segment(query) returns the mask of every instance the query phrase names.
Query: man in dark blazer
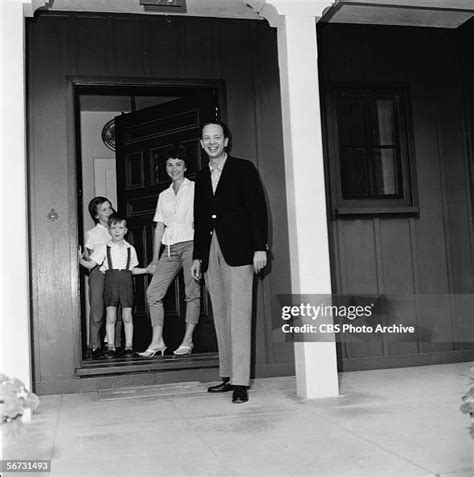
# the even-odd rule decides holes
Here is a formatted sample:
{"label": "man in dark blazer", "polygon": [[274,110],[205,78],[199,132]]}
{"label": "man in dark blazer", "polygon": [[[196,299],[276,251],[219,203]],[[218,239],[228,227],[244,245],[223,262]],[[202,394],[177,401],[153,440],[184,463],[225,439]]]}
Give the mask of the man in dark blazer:
{"label": "man in dark blazer", "polygon": [[226,151],[229,141],[228,129],[224,123],[212,122],[203,125],[201,145],[209,158],[209,164],[196,175],[194,205],[194,248],[192,274],[198,280],[204,272],[212,303],[219,350],[221,384],[208,388],[208,392],[225,392],[233,390],[233,403],[245,402],[249,399],[247,391],[250,376],[251,324],[253,274],[262,270],[267,264],[267,213],[264,194],[257,170],[250,161],[230,157]]}

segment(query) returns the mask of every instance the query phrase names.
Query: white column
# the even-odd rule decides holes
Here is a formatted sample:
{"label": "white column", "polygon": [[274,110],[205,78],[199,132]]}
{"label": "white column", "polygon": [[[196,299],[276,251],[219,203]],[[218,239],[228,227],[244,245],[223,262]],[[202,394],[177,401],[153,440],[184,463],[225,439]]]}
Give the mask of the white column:
{"label": "white column", "polygon": [[33,0],[1,0],[0,5],[0,56],[1,60],[0,81],[0,221],[1,225],[0,242],[0,274],[1,278],[0,297],[1,341],[0,372],[19,379],[31,390],[32,377],[30,326],[30,309],[27,212],[26,140],[25,75],[25,47],[24,14],[31,15],[38,6],[45,5],[45,1]]}
{"label": "white column", "polygon": [[[258,0],[247,2],[277,28],[282,110],[285,166],[292,290],[293,294],[331,294],[331,283],[326,208],[322,137],[317,54],[316,21],[328,3],[309,0],[304,1]],[[299,342],[294,345],[297,386],[297,394],[306,398],[318,398],[338,395],[338,380],[335,342]]]}

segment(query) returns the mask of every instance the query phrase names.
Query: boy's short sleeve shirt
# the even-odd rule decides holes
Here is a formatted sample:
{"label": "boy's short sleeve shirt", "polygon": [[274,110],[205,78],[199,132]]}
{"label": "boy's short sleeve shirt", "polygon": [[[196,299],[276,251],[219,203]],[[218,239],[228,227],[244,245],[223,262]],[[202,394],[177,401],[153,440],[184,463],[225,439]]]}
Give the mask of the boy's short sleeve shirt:
{"label": "boy's short sleeve shirt", "polygon": [[122,270],[126,269],[128,254],[128,250],[130,247],[130,262],[129,271],[138,266],[138,261],[136,251],[134,247],[125,240],[121,246],[111,241],[109,243],[101,246],[98,250],[94,251],[90,258],[95,262],[101,266],[100,271],[104,273],[109,269],[109,266],[107,258],[107,246],[110,246],[110,251],[113,269],[118,270]]}
{"label": "boy's short sleeve shirt", "polygon": [[194,192],[194,182],[185,177],[176,195],[174,192],[172,184],[159,195],[155,216],[153,220],[156,222],[161,222],[165,224],[165,228],[162,239],[163,245],[172,245],[176,243],[193,240],[194,236],[194,221],[193,214]]}
{"label": "boy's short sleeve shirt", "polygon": [[102,246],[110,242],[112,239],[107,228],[100,224],[96,224],[95,227],[86,232],[85,237],[85,244],[84,246],[88,249],[93,251],[97,250]]}

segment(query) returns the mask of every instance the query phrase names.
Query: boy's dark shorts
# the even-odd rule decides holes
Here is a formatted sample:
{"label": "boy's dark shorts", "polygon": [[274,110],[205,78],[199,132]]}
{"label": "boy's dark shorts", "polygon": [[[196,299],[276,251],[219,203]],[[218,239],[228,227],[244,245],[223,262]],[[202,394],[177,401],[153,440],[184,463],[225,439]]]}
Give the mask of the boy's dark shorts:
{"label": "boy's dark shorts", "polygon": [[123,307],[133,307],[134,303],[134,295],[132,273],[130,270],[117,270],[113,269],[111,270],[107,270],[105,275],[104,294],[104,302],[105,306],[118,306],[119,304]]}

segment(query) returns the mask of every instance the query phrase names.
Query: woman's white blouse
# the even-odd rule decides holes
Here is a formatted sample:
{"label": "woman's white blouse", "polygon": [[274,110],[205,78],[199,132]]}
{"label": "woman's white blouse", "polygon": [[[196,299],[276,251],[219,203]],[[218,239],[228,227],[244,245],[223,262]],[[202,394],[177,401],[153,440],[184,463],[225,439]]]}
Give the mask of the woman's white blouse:
{"label": "woman's white blouse", "polygon": [[161,222],[165,224],[165,228],[162,239],[163,245],[171,245],[180,242],[193,240],[194,236],[194,222],[193,215],[194,193],[194,182],[184,178],[177,195],[174,192],[172,183],[167,189],[160,193],[154,218],[154,222]]}

